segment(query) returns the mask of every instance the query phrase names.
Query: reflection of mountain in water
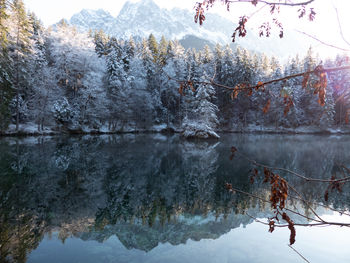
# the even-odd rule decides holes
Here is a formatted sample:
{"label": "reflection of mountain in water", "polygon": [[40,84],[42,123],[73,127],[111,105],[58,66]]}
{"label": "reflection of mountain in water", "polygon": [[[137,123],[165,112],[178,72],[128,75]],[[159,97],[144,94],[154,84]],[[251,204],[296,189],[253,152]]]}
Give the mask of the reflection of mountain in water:
{"label": "reflection of mountain in water", "polygon": [[[250,186],[248,177],[251,166],[242,159],[236,158],[230,163],[229,152],[230,146],[234,145],[243,152],[261,162],[298,171],[306,171],[306,175],[327,178],[337,171],[337,163],[346,163],[350,154],[347,150],[350,138],[342,137],[341,141],[337,138],[309,136],[244,136],[238,135],[224,136],[220,142],[189,142],[180,140],[177,136],[169,137],[154,135],[128,135],[126,136],[77,137],[30,140],[4,139],[0,141],[0,256],[8,258],[8,262],[25,262],[27,253],[36,248],[41,241],[44,234],[59,230],[59,238],[63,241],[71,235],[86,240],[96,240],[102,242],[113,235],[117,236],[125,247],[149,251],[160,243],[168,242],[174,245],[185,243],[188,239],[199,240],[205,238],[215,239],[234,228],[251,223],[251,218],[244,215],[244,211],[249,210],[249,214],[261,218],[272,215],[269,207],[258,201],[239,194],[232,195],[225,191],[223,186],[225,182],[232,182],[237,188],[263,196],[268,194],[258,182]],[[321,201],[326,185],[314,184],[310,185],[296,178],[290,178],[290,182],[311,201]],[[350,199],[348,194],[337,195],[331,193],[330,202],[336,207],[347,208]]]}

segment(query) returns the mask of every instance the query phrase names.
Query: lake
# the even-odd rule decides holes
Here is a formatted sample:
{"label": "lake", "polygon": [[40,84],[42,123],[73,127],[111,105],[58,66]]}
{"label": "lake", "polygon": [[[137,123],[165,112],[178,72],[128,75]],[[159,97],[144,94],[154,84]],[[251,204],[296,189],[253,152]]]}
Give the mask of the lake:
{"label": "lake", "polygon": [[[219,262],[305,262],[298,252],[310,262],[350,262],[350,229],[346,227],[329,226],[325,227],[296,227],[296,243],[290,249],[288,228],[276,228],[272,234],[268,232],[269,227],[255,220],[267,222],[267,218],[274,216],[271,205],[250,195],[269,199],[269,186],[258,179],[250,183],[252,164],[238,154],[230,161],[231,147],[235,146],[239,152],[263,164],[292,170],[308,177],[330,179],[331,175],[343,176],[339,167],[343,165],[350,167],[350,136],[224,134],[219,141],[184,141],[176,135],[144,134],[122,135],[38,137],[14,138],[8,137],[0,139],[0,262],[60,263],[117,262]],[[323,199],[328,186],[326,183],[308,183],[293,175],[281,174],[297,189],[309,205],[290,195],[287,207],[315,219],[314,211],[325,220],[337,222],[350,222],[350,216],[338,214],[334,209],[348,213],[350,204],[350,183],[344,185],[341,193],[330,191],[328,202]],[[234,187],[250,194],[232,193],[226,190],[225,183],[231,183]],[[295,223],[309,223],[308,219],[295,215],[289,215]]]}

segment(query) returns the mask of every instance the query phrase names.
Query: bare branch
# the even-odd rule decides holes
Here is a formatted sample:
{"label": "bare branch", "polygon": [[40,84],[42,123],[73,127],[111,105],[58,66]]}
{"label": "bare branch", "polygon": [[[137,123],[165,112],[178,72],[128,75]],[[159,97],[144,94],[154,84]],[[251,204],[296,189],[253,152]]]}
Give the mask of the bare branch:
{"label": "bare branch", "polygon": [[[323,221],[319,221],[321,220],[311,218],[305,215],[288,208],[284,208],[284,210],[297,215],[306,219],[314,221],[315,223],[297,224],[299,223],[293,224],[296,226],[331,226],[329,225],[341,226],[350,227],[350,223],[333,222]],[[255,195],[239,189],[235,188],[231,186],[232,192],[233,193],[237,192],[260,200],[264,202],[269,203],[271,204],[272,202]],[[268,225],[267,223],[258,220],[247,213],[246,214],[259,222],[263,224]],[[288,227],[288,225],[278,225],[277,223],[276,227]]]}
{"label": "bare branch", "polygon": [[301,199],[303,203],[309,207],[312,212],[321,222],[325,222],[316,212],[308,202],[306,202],[306,201],[303,197],[296,189],[296,188],[291,185],[287,182],[288,185],[290,189],[292,189]]}
{"label": "bare branch", "polygon": [[290,6],[303,6],[308,5],[315,1],[316,0],[312,0],[300,2],[295,3],[287,2],[274,2],[259,0],[258,2],[264,3],[269,5],[273,5]]}
{"label": "bare branch", "polygon": [[[230,90],[234,90],[238,91],[245,90],[254,89],[258,88],[271,84],[299,77],[301,77],[307,74],[313,74],[323,72],[328,73],[332,72],[337,71],[347,70],[350,69],[350,66],[343,66],[341,67],[329,68],[321,69],[317,69],[305,72],[290,75],[277,79],[269,80],[271,81],[262,82],[254,86],[250,86],[248,85],[244,87],[234,87],[228,86],[214,82],[215,81],[192,81],[192,83],[198,84],[213,85],[222,88]],[[184,84],[188,82],[187,80],[179,80],[170,76],[163,70],[162,70],[164,74],[168,77],[169,80],[171,80],[175,81],[180,84]]]}
{"label": "bare branch", "polygon": [[342,28],[340,21],[339,14],[337,9],[334,5],[335,12],[336,11],[338,26],[339,26],[340,34],[343,40],[346,44],[350,46],[350,42],[348,42],[344,36]]}
{"label": "bare branch", "polygon": [[[258,2],[263,3],[268,5],[272,5],[289,6],[303,6],[308,5],[315,1],[316,0],[311,0],[294,3],[292,2],[286,2],[288,1],[282,2],[274,2],[263,0],[258,0]],[[227,1],[221,0],[221,2],[228,3],[252,3],[252,0],[235,0]]]}
{"label": "bare branch", "polygon": [[345,182],[350,181],[350,176],[348,177],[343,178],[335,180],[325,179],[313,178],[307,177],[295,172],[288,169],[278,167],[274,167],[259,163],[256,161],[251,159],[238,151],[239,152],[235,153],[239,155],[254,165],[259,167],[266,168],[271,170],[280,171],[286,172],[290,174],[300,178],[309,182],[321,182],[325,183],[340,182]]}
{"label": "bare branch", "polygon": [[[323,203],[316,202],[306,201],[305,199],[305,203],[306,202],[310,205],[314,204],[315,205],[320,206],[333,211],[340,214],[341,215],[343,215],[350,216],[350,213],[348,213],[345,211],[343,211],[335,209],[334,208],[327,205],[321,204]],[[295,199],[301,201],[302,201],[304,200],[299,197],[293,196],[288,196],[292,199]]]}
{"label": "bare branch", "polygon": [[[236,188],[232,187],[233,192],[235,192],[243,194],[251,197],[262,201],[266,203],[272,204],[272,202],[270,201],[253,194],[247,192],[242,190],[240,190]],[[323,224],[325,223],[325,221],[321,221],[313,218],[311,218],[305,215],[293,210],[286,207],[283,209],[289,212],[304,218],[308,220],[314,221],[318,223]],[[301,198],[300,200],[302,200]]]}
{"label": "bare branch", "polygon": [[288,245],[291,249],[299,255],[305,262],[310,263],[310,261],[309,261],[300,253],[294,248],[290,245]]}
{"label": "bare branch", "polygon": [[326,46],[327,46],[343,51],[347,52],[350,51],[350,49],[347,49],[336,46],[325,42],[316,37],[311,35],[307,33],[302,31],[296,30],[298,32],[308,37],[313,39]]}

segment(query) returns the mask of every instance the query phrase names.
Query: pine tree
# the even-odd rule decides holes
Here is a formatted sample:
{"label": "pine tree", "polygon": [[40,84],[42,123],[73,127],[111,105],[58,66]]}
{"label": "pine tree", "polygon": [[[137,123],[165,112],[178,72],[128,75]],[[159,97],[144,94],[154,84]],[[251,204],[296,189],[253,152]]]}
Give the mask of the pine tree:
{"label": "pine tree", "polygon": [[[302,108],[304,113],[305,123],[307,125],[318,125],[324,109],[318,102],[318,97],[314,93],[314,84],[319,80],[317,76],[311,74],[307,86],[304,90],[305,91],[300,98],[299,103],[300,101],[300,108]],[[303,61],[303,71],[309,71],[315,69],[317,65],[317,60],[311,47],[310,47]]]}
{"label": "pine tree", "polygon": [[156,63],[158,62],[159,56],[159,50],[158,43],[154,35],[152,34],[151,33],[148,39],[148,46],[151,52],[153,57],[153,61]]}
{"label": "pine tree", "polygon": [[95,32],[93,35],[95,47],[95,50],[99,57],[101,57],[105,55],[107,55],[107,44],[109,40],[109,37],[105,34],[103,30],[102,29],[100,30]]}
{"label": "pine tree", "polygon": [[[281,110],[279,121],[280,125],[286,127],[297,127],[301,125],[305,125],[306,121],[305,117],[305,113],[303,105],[303,96],[305,95],[305,91],[301,85],[302,81],[301,78],[288,79],[280,89],[279,104],[280,109],[283,109],[285,105],[283,104],[284,96],[289,96],[293,101],[294,106],[290,110],[287,114],[284,114],[283,110]],[[298,56],[294,57],[288,64],[288,65],[285,69],[284,75],[291,75],[299,73],[302,71],[302,66]]]}
{"label": "pine tree", "polygon": [[162,104],[165,110],[165,122],[168,127],[172,125],[180,125],[183,115],[186,110],[186,106],[184,103],[185,98],[179,95],[178,91],[177,84],[174,80],[169,80],[167,76],[171,76],[176,79],[186,79],[186,66],[184,50],[182,46],[176,41],[169,41],[168,44],[166,54],[166,62],[161,71],[167,73],[162,75],[160,91]]}
{"label": "pine tree", "polygon": [[13,74],[13,82],[15,87],[16,93],[14,105],[16,124],[16,132],[19,128],[20,117],[24,118],[25,113],[26,109],[26,104],[23,92],[26,91],[22,88],[28,86],[28,72],[27,68],[28,58],[30,54],[31,50],[30,33],[30,25],[25,9],[24,4],[22,0],[14,0],[12,4],[12,11],[11,18],[13,22],[13,28],[11,34],[13,39],[13,43],[12,43],[14,51],[12,55],[14,61]]}
{"label": "pine tree", "polygon": [[[328,74],[329,80],[327,90],[327,98],[331,94],[333,95],[334,107],[335,114],[334,118],[336,124],[340,125],[349,123],[350,113],[350,73],[347,69],[346,71],[340,71],[332,72]],[[338,55],[334,61],[327,61],[325,67],[346,66],[350,64],[347,58],[347,56],[343,55]]]}
{"label": "pine tree", "polygon": [[162,36],[162,37],[159,44],[159,56],[158,63],[160,66],[164,66],[166,63],[167,57],[168,41],[166,40],[164,36]]}
{"label": "pine tree", "polygon": [[36,77],[29,79],[29,85],[26,97],[27,97],[28,119],[36,123],[38,127],[39,132],[44,129],[44,123],[49,124],[52,119],[49,105],[52,100],[50,93],[55,85],[53,74],[48,65],[47,56],[46,57],[47,51],[45,43],[45,30],[39,19],[32,12],[29,16],[29,22],[31,26],[31,34],[30,38],[33,44],[29,70],[30,75]]}
{"label": "pine tree", "polygon": [[6,2],[6,0],[0,0],[0,99],[0,133],[5,131],[10,121],[11,116],[9,106],[14,94],[12,85],[11,81],[11,77],[10,58],[8,52],[8,41],[7,37],[8,33],[8,29],[6,26],[6,22],[9,17]]}
{"label": "pine tree", "polygon": [[[234,113],[233,114],[234,108],[233,103],[236,103],[230,98],[230,94],[224,89],[219,89],[217,93],[219,111],[221,118],[220,118],[222,125],[228,127],[232,125]],[[234,66],[232,49],[228,46],[226,46],[224,52],[222,60],[222,74],[220,77],[225,85],[232,86],[236,85],[236,82],[234,72]]]}
{"label": "pine tree", "polygon": [[[194,109],[190,117],[186,118],[183,124],[183,130],[182,135],[187,138],[217,138],[221,137],[215,132],[215,130],[218,124],[217,114],[218,110],[217,106],[212,102],[215,98],[215,88],[210,85],[200,84],[197,91],[195,96],[196,100]],[[208,77],[205,72],[201,79],[201,83],[207,81]]]}
{"label": "pine tree", "polygon": [[[234,68],[233,72],[234,76],[234,81],[233,86],[240,85],[247,85],[254,82],[253,77],[254,77],[253,70],[252,60],[249,52],[245,49],[237,48],[234,57]],[[249,123],[250,119],[249,119],[251,112],[252,107],[251,102],[251,98],[244,93],[241,93],[237,99],[233,101],[234,109],[234,114],[237,120],[235,124],[240,124],[246,127]]]}
{"label": "pine tree", "polygon": [[7,39],[8,29],[6,26],[6,21],[8,17],[7,11],[8,13],[7,6],[7,1],[5,0],[0,0],[0,45],[1,49],[2,49],[6,48],[7,44]]}

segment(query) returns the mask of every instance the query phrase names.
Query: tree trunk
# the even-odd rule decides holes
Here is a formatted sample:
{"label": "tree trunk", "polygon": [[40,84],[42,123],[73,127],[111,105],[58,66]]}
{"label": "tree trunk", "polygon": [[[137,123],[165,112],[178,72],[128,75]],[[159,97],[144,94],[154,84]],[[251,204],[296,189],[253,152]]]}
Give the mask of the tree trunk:
{"label": "tree trunk", "polygon": [[16,43],[17,47],[16,62],[16,132],[18,132],[19,128],[19,49],[19,26],[17,29],[17,36]]}

